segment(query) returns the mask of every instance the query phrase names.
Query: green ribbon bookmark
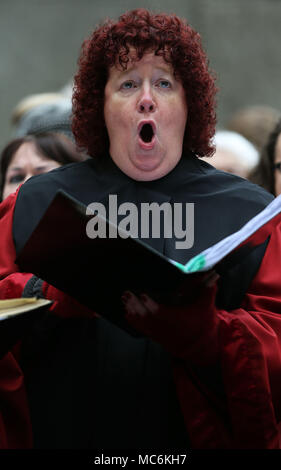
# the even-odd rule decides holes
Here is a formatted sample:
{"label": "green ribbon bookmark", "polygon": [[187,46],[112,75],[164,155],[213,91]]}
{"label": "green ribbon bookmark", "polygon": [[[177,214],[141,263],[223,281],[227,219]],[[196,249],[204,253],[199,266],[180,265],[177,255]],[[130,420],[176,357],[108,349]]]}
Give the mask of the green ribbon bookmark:
{"label": "green ribbon bookmark", "polygon": [[191,259],[184,267],[185,272],[194,272],[202,270],[204,267],[206,263],[206,260],[204,255],[198,255]]}

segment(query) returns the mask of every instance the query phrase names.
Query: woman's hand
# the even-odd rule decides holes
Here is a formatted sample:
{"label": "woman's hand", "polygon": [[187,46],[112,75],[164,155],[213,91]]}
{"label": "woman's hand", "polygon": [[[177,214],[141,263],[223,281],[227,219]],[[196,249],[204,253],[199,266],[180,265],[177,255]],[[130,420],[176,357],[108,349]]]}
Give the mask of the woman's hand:
{"label": "woman's hand", "polygon": [[217,290],[215,282],[217,278],[213,277],[200,292],[200,296],[190,304],[181,306],[177,305],[168,305],[157,302],[145,293],[138,296],[133,293],[128,291],[123,294],[122,299],[126,312],[126,318],[130,325],[153,340],[159,343],[174,356],[188,360],[197,364],[205,365],[216,361],[218,352],[218,340],[217,335],[218,331],[218,319],[216,314],[217,310],[215,304],[216,290]]}

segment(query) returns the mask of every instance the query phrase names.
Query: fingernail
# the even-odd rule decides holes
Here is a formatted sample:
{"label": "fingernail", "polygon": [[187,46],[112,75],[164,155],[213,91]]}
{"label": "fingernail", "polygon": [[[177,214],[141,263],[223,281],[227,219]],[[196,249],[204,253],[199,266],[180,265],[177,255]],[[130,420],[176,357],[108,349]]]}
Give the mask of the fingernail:
{"label": "fingernail", "polygon": [[129,291],[125,291],[122,295],[122,297],[121,295],[122,300],[126,301],[130,299],[132,296],[130,292]]}
{"label": "fingernail", "polygon": [[142,300],[147,301],[148,299],[147,295],[145,294],[140,294],[140,296],[139,296]]}
{"label": "fingernail", "polygon": [[129,301],[129,299],[127,297],[123,296],[121,298],[122,303],[123,303],[126,307]]}

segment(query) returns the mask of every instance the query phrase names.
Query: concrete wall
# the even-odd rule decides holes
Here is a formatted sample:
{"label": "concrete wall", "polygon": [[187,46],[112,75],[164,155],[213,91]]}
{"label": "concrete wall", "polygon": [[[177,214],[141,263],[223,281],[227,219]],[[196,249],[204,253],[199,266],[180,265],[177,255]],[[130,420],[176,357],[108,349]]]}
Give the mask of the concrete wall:
{"label": "concrete wall", "polygon": [[217,72],[220,91],[218,111],[219,124],[222,125],[232,112],[242,106],[252,104],[264,104],[273,106],[281,110],[281,55],[280,51],[281,35],[281,0],[163,0],[137,1],[121,0],[117,2],[112,0],[0,0],[0,146],[2,147],[11,136],[10,116],[13,108],[27,94],[55,91],[64,86],[74,73],[81,43],[89,34],[98,22],[106,17],[115,17],[126,10],[136,7],[149,7],[154,10],[172,12],[184,17],[202,34],[203,43],[209,55],[211,67]]}

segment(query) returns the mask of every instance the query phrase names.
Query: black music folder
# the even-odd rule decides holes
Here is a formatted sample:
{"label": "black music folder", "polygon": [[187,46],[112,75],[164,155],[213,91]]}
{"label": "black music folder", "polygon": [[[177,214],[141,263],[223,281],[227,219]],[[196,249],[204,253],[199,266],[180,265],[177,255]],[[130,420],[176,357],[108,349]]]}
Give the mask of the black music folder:
{"label": "black music folder", "polygon": [[[206,273],[218,272],[220,277],[217,301],[219,307],[229,309],[238,308],[248,286],[259,267],[272,229],[280,222],[281,200],[276,199],[238,231],[193,258],[185,266],[166,257],[138,239],[130,237],[124,238],[117,229],[115,238],[89,238],[86,229],[87,224],[94,214],[87,214],[87,207],[60,189],[56,194],[53,200],[17,258],[16,262],[22,271],[32,273],[65,292],[106,318],[121,327],[127,329],[121,297],[122,293],[127,290],[139,293],[145,292],[168,302],[176,301],[174,293],[180,285],[184,284],[187,294],[184,299],[192,301],[202,286],[202,279],[207,280]],[[111,223],[106,219],[107,233],[115,231]]]}

